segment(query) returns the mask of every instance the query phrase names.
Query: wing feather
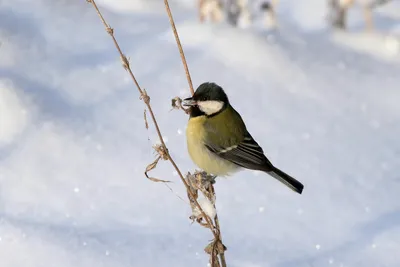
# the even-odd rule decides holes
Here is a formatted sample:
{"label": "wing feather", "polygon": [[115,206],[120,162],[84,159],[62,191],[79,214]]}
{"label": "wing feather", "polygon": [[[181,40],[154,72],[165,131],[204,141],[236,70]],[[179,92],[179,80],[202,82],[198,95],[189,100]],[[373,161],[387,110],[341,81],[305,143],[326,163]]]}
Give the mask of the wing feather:
{"label": "wing feather", "polygon": [[[273,167],[269,160],[265,157],[263,150],[250,134],[247,130],[245,125],[239,113],[231,106],[222,111],[223,112],[218,116],[209,117],[205,125],[207,134],[204,140],[204,144],[211,152],[224,159],[244,168],[255,170],[270,171]],[[226,120],[227,116],[232,119]],[[219,140],[216,143],[215,140]]]}
{"label": "wing feather", "polygon": [[242,142],[237,145],[225,148],[223,147],[214,147],[210,144],[206,144],[206,147],[212,152],[216,154],[222,158],[238,165],[244,168],[256,170],[268,171],[272,169],[272,165],[269,161],[264,154],[263,150],[246,130],[245,136]]}

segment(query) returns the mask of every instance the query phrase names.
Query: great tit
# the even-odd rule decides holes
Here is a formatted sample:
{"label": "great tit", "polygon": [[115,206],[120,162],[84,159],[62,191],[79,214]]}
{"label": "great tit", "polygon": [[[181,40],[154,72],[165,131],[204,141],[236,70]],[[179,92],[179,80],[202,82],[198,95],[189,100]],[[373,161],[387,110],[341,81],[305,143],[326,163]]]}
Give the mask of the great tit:
{"label": "great tit", "polygon": [[190,116],[186,130],[187,144],[189,154],[193,162],[200,168],[206,172],[218,176],[227,176],[243,168],[247,169],[263,171],[267,173],[281,182],[297,193],[301,194],[304,186],[298,181],[284,172],[275,167],[265,156],[262,149],[249,133],[240,115],[231,105],[226,94],[222,88],[214,83],[207,82],[200,85],[192,97],[184,99],[183,105],[189,108],[189,112]]}

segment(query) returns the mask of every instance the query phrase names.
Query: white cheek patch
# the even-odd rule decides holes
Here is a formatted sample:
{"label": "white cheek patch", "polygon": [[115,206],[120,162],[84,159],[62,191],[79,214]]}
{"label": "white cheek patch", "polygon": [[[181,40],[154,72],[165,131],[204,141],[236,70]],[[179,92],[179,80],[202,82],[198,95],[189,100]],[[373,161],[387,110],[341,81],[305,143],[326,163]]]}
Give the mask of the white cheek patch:
{"label": "white cheek patch", "polygon": [[197,104],[200,110],[206,114],[209,115],[211,115],[218,112],[223,108],[224,104],[224,102],[220,101],[211,100],[207,101],[198,101]]}

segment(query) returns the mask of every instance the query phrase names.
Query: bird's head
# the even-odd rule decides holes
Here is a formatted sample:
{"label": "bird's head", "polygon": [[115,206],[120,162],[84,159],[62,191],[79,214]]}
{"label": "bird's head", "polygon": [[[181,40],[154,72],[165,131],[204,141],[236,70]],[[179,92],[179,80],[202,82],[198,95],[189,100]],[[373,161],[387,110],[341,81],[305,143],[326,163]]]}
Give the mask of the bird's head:
{"label": "bird's head", "polygon": [[228,98],[224,91],[221,87],[214,83],[207,82],[200,85],[196,90],[193,96],[185,99],[183,105],[192,107],[192,110],[197,108],[203,113],[208,116],[216,114],[223,110],[229,103]]}

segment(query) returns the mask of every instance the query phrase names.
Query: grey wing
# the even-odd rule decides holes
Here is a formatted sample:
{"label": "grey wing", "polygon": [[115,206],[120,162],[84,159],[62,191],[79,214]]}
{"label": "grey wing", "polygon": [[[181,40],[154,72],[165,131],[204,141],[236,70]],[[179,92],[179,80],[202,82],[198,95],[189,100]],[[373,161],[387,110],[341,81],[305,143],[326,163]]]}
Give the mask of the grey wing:
{"label": "grey wing", "polygon": [[215,147],[206,144],[206,146],[209,150],[217,155],[222,158],[238,165],[244,168],[255,170],[267,171],[271,171],[273,167],[270,161],[266,157],[262,149],[258,144],[246,130],[245,136],[242,142],[237,145],[225,148],[221,147]]}

